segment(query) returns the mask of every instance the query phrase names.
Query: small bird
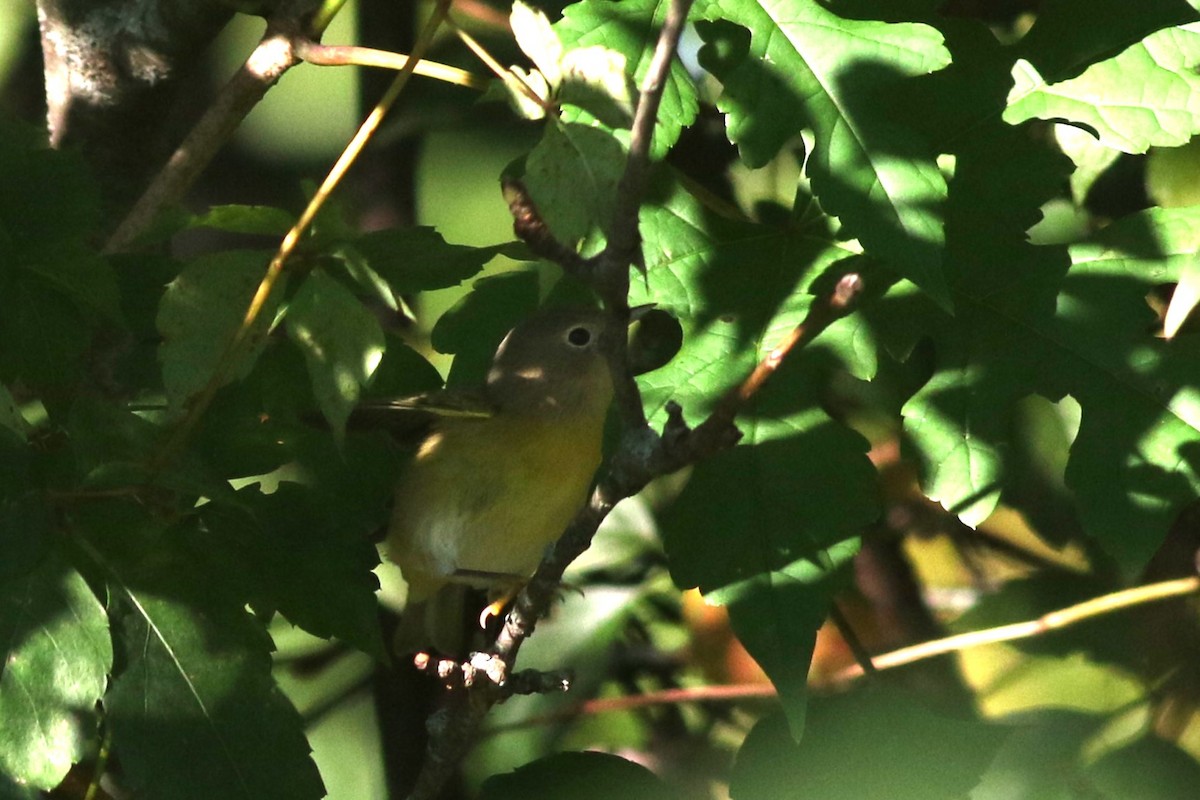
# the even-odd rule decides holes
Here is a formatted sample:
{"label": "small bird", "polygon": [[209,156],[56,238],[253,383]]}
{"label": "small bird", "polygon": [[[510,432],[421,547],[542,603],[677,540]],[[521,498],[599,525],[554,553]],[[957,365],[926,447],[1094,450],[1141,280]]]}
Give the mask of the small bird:
{"label": "small bird", "polygon": [[415,635],[445,652],[458,649],[462,616],[461,588],[469,586],[509,594],[534,572],[546,548],[559,537],[582,503],[601,460],[601,438],[614,391],[603,344],[611,334],[607,317],[597,310],[573,308],[543,311],[511,330],[496,350],[484,386],[477,395],[448,392],[419,406],[443,408],[398,485],[386,545],[388,557],[399,565],[409,586],[408,603],[397,644],[410,649]]}

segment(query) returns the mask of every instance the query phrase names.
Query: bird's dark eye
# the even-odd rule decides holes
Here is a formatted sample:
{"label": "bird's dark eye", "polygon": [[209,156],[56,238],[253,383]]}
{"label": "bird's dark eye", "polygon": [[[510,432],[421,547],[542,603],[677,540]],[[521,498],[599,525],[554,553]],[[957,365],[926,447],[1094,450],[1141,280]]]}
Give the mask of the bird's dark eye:
{"label": "bird's dark eye", "polygon": [[584,327],[575,327],[570,330],[567,335],[567,341],[572,345],[578,347],[583,347],[589,344],[592,338],[592,334],[590,330]]}

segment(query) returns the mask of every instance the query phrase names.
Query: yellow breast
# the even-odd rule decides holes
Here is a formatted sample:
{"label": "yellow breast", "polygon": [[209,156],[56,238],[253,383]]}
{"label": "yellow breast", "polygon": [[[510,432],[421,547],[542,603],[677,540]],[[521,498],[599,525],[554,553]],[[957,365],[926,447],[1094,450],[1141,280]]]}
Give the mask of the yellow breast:
{"label": "yellow breast", "polygon": [[532,574],[546,547],[559,536],[582,503],[600,460],[603,419],[561,418],[555,420],[495,417],[481,420],[464,419],[446,420],[421,448],[397,490],[388,541],[389,557],[400,565],[410,586],[410,597],[427,598],[458,570],[522,577]]}

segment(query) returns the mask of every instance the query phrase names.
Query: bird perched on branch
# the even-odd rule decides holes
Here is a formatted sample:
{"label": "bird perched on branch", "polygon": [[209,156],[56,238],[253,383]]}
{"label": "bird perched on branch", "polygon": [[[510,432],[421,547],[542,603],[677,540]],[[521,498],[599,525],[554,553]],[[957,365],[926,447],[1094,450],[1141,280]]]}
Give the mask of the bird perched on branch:
{"label": "bird perched on branch", "polygon": [[534,572],[546,548],[559,537],[583,502],[601,458],[601,438],[614,388],[604,350],[607,337],[614,335],[607,317],[597,310],[573,308],[544,311],[515,327],[503,340],[493,358],[484,386],[476,394],[450,391],[394,403],[392,407],[421,408],[434,414],[434,423],[398,485],[386,545],[387,555],[399,565],[409,586],[409,600],[396,643],[405,650],[428,644],[450,653],[460,648],[463,587],[484,588],[494,595],[511,594]]}

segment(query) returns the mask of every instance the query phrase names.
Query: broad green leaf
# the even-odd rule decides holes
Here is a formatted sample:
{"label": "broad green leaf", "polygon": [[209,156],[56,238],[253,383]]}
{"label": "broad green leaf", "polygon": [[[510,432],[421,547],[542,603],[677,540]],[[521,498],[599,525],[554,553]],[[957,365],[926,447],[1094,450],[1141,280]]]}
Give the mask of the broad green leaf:
{"label": "broad green leaf", "polygon": [[1124,0],[1049,0],[1040,5],[1033,25],[1016,46],[1020,56],[1035,65],[1038,71],[1052,81],[1058,81],[1075,76],[1090,64],[1114,55],[1159,29],[1188,23],[1197,20],[1196,10],[1186,0],[1145,0],[1132,4]]}
{"label": "broad green leaf", "polygon": [[112,667],[113,655],[105,611],[81,576],[55,556],[44,559],[36,569],[0,582],[0,720],[0,771],[23,784],[49,790],[60,783],[73,763],[83,757],[86,741],[95,735],[94,707],[104,692],[107,674]]}
{"label": "broad green leaf", "polygon": [[612,135],[600,129],[576,123],[551,121],[546,125],[543,137],[526,158],[524,183],[547,225],[560,241],[572,245],[587,235],[595,226],[605,231],[611,223],[618,182],[624,169],[625,158],[622,146]]}
{"label": "broad green leaf", "polygon": [[67,243],[46,248],[34,258],[17,262],[17,268],[27,275],[33,276],[69,299],[81,311],[93,316],[97,314],[112,322],[119,322],[121,318],[116,280],[110,265],[96,253],[80,243]]}
{"label": "broad green leaf", "polygon": [[[665,544],[673,578],[680,587],[698,586],[711,601],[729,603],[743,642],[779,687],[798,734],[802,726],[805,676],[817,625],[823,617],[829,591],[814,563],[833,569],[825,549],[854,536],[879,513],[874,498],[875,472],[865,457],[866,441],[829,419],[812,393],[836,353],[852,372],[868,378],[874,371],[873,346],[855,319],[846,319],[829,328],[812,350],[799,353],[781,369],[739,421],[745,436],[738,446],[699,465],[664,521]],[[790,229],[730,220],[708,213],[686,194],[677,191],[664,206],[643,209],[642,222],[648,286],[635,285],[630,302],[653,302],[679,319],[684,329],[683,348],[668,365],[639,378],[648,412],[659,423],[668,399],[681,403],[689,420],[697,423],[723,393],[737,384],[805,316],[814,282],[853,255],[833,241],[820,217],[798,222]]]}
{"label": "broad green leaf", "polygon": [[375,594],[379,584],[371,571],[378,563],[378,555],[367,530],[358,527],[353,519],[346,519],[309,487],[293,483],[281,483],[273,494],[264,494],[255,486],[238,491],[239,511],[211,508],[201,513],[217,545],[251,565],[255,588],[266,606],[276,609],[292,622],[315,636],[340,639],[372,655],[382,657],[384,652],[378,621],[378,609]]}
{"label": "broad green leaf", "polygon": [[271,675],[270,638],[241,605],[195,584],[195,578],[174,574],[161,562],[149,576],[158,587],[141,588],[128,582],[119,565],[109,562],[113,626],[120,636],[124,664],[105,699],[106,718],[111,728],[113,748],[134,791],[145,796],[194,799],[286,797],[301,800],[325,796],[321,780],[311,759],[299,715],[274,685]]}
{"label": "broad green leaf", "polygon": [[1190,795],[1200,783],[1200,765],[1194,755],[1169,742],[1152,735],[1146,735],[1130,745],[1108,753],[1087,768],[1084,774],[1089,783],[1106,797],[1121,800],[1172,800]]}
{"label": "broad green leaf", "polygon": [[278,284],[246,335],[245,344],[232,364],[223,363],[234,336],[241,328],[252,299],[265,275],[269,255],[263,252],[231,250],[202,256],[190,263],[168,287],[159,307],[157,326],[163,340],[158,352],[163,369],[163,380],[172,408],[178,410],[196,393],[214,379],[217,368],[224,368],[224,383],[244,377],[265,345],[267,332],[273,321],[283,287]]}
{"label": "broad green leaf", "polygon": [[[555,99],[564,106],[572,105],[584,110],[610,129],[630,128],[633,120],[636,91],[628,74],[625,55],[612,50],[600,46],[572,49],[564,58],[562,64],[563,76]],[[573,118],[570,108],[566,108],[566,117]]]}
{"label": "broad green leaf", "polygon": [[951,60],[939,32],[925,25],[841,19],[813,0],[711,0],[698,5],[696,14],[721,24],[697,26],[706,43],[699,60],[724,86],[717,105],[727,116],[727,132],[749,167],[762,166],[806,127],[815,131],[815,144],[805,167],[815,194],[826,211],[841,220],[847,231],[861,241],[864,248],[947,306],[949,299],[942,267],[943,238],[939,207],[946,196],[945,181],[935,163],[936,152],[917,134],[886,112],[886,97],[907,78],[943,68]]}
{"label": "broad green leaf", "polygon": [[314,395],[323,414],[333,428],[336,438],[343,435],[346,421],[383,356],[385,341],[378,319],[342,285],[322,272],[316,271],[309,275],[289,304],[286,319],[288,333],[304,353],[312,382]]}
{"label": "broad green leaf", "polygon": [[350,246],[365,257],[370,267],[387,281],[397,296],[453,286],[478,273],[482,267],[499,253],[503,245],[479,248],[448,244],[438,232],[429,227],[411,227],[370,232],[354,240]]}
{"label": "broad green leaf", "polygon": [[305,435],[328,435],[328,431],[316,429],[314,423],[319,412],[311,390],[312,382],[304,356],[291,340],[282,339],[262,353],[250,375],[218,392],[190,438],[190,449],[216,474],[225,479],[241,478],[269,473],[294,459],[296,439]]}
{"label": "broad green leaf", "polygon": [[170,499],[186,509],[200,497],[216,500],[228,500],[233,493],[229,486],[189,452],[178,456],[170,464],[155,468],[150,465],[162,446],[163,428],[120,406],[93,396],[81,395],[71,407],[67,421],[77,473],[87,485],[97,488],[149,483],[175,490],[181,494]]}
{"label": "broad green leaf", "polygon": [[1078,785],[1083,751],[1087,741],[1101,724],[1094,716],[1061,712],[1043,712],[1026,724],[1012,724],[1012,733],[1000,748],[994,761],[970,795],[971,800],[1011,800],[1016,797],[1044,800],[1077,800],[1077,795],[1070,787]]}
{"label": "broad green leaf", "polygon": [[96,252],[91,238],[100,219],[99,195],[81,153],[49,150],[40,135],[27,136],[10,123],[0,124],[0,252],[0,292],[6,300],[0,339],[11,353],[0,353],[0,361],[7,370],[9,360],[17,362],[21,377],[40,387],[67,385],[78,378],[76,360],[90,333],[79,315],[88,320],[100,316],[116,322],[120,319],[115,279],[109,264]]}
{"label": "broad green leaf", "polygon": [[893,353],[904,358],[919,339],[930,336],[935,344],[935,374],[902,408],[909,445],[925,467],[923,491],[971,525],[976,525],[992,512],[1003,488],[1008,417],[1014,402],[1036,390],[1042,360],[1029,357],[1046,349],[1044,341],[1033,331],[1050,323],[1057,290],[1068,262],[1062,249],[1030,246],[1024,232],[1040,218],[1039,206],[1057,191],[1069,168],[1063,156],[996,121],[975,127],[959,144],[946,212],[946,249],[956,314],[952,317],[939,313],[907,284],[899,284],[884,300],[863,310]]}
{"label": "broad green leaf", "polygon": [[444,382],[438,370],[423,356],[407,344],[397,335],[389,333],[385,335],[386,347],[384,354],[367,390],[369,396],[375,398],[391,398],[409,396],[440,388]]}
{"label": "broad green leaf", "polygon": [[[632,280],[631,304],[653,303],[679,320],[683,328],[683,347],[667,366],[639,378],[647,411],[657,423],[666,419],[662,407],[671,399],[681,403],[689,419],[696,421],[802,320],[812,300],[806,290],[821,273],[834,270],[839,261],[855,257],[855,251],[834,240],[825,220],[818,215],[795,222],[786,228],[728,219],[709,211],[687,193],[674,188],[665,204],[644,206],[640,216],[647,281]],[[823,346],[837,352],[854,375],[868,380],[875,370],[874,345],[866,329],[852,318],[836,324],[821,341]]]}
{"label": "broad green leaf", "polygon": [[45,795],[34,787],[26,785],[21,785],[17,783],[3,772],[0,772],[0,800],[41,800]]}
{"label": "broad green leaf", "polygon": [[681,796],[652,772],[640,765],[615,755],[598,752],[558,753],[526,765],[511,773],[494,776],[485,781],[480,800],[558,800],[565,797],[574,800],[607,800],[615,796],[628,800],[670,800]]}
{"label": "broad green leaf", "polygon": [[[562,18],[553,27],[567,50],[565,83],[569,87],[573,80],[570,74],[572,51],[599,46],[624,56],[629,76],[639,87],[647,73],[660,30],[666,15],[667,4],[658,0],[586,0],[565,7]],[[650,153],[654,160],[662,159],[678,139],[682,129],[692,124],[698,112],[696,89],[683,64],[676,58],[671,65],[656,122]],[[590,116],[566,108],[563,117],[564,121],[588,122]],[[566,99],[569,103],[572,89],[565,88]],[[594,106],[590,103],[587,107],[590,112]]]}
{"label": "broad green leaf", "polygon": [[1103,145],[1128,153],[1144,153],[1151,146],[1179,146],[1200,132],[1200,78],[1195,68],[1200,61],[1200,23],[1155,32],[1115,57],[1092,66],[1076,78],[1055,83],[1046,80],[1030,62],[1019,59],[1013,67],[1014,85],[1009,95],[1003,119],[1014,124],[1033,118],[1063,120],[1092,129]]}
{"label": "broad green leaf", "polygon": [[551,85],[557,85],[562,77],[559,68],[563,53],[563,48],[548,19],[542,11],[532,8],[519,0],[513,3],[509,21],[514,37],[521,49]]}
{"label": "broad green leaf", "polygon": [[205,212],[191,219],[188,228],[210,228],[233,233],[254,234],[272,236],[284,236],[295,222],[295,215],[281,209],[269,206],[235,205],[212,206]]}
{"label": "broad green leaf", "polygon": [[1085,525],[1128,572],[1137,572],[1154,552],[1178,510],[1200,491],[1200,466],[1193,448],[1200,425],[1200,397],[1194,385],[1199,365],[1186,335],[1168,343],[1154,335],[1155,317],[1144,299],[1154,285],[1177,281],[1193,263],[1200,240],[1200,208],[1153,209],[1112,224],[1089,241],[1071,247],[1072,266],[1058,303],[1059,324],[1054,331],[1053,347],[1070,356],[1056,360],[1055,389],[1072,395],[1082,406],[1082,422],[1065,473]]}
{"label": "broad green leaf", "polygon": [[789,800],[796,797],[797,787],[822,800],[861,800],[865,798],[887,798],[891,800],[960,800],[976,785],[1008,733],[1005,729],[981,723],[966,716],[940,716],[901,691],[884,684],[812,700],[810,711],[811,735],[796,745],[779,715],[767,716],[752,729],[737,756],[729,788],[732,800]]}
{"label": "broad green leaf", "polygon": [[[807,680],[818,630],[827,617],[833,596],[850,582],[846,569],[860,546],[857,538],[840,542],[810,558],[795,561],[783,567],[764,570],[743,582],[722,588],[705,598],[728,607],[731,625],[738,638],[770,678],[778,693],[794,739],[800,740],[806,728],[808,690]],[[864,517],[877,515],[878,509],[874,503],[864,503]],[[770,503],[782,498],[781,494],[759,498]],[[772,561],[769,553],[759,551],[764,563]]]}

